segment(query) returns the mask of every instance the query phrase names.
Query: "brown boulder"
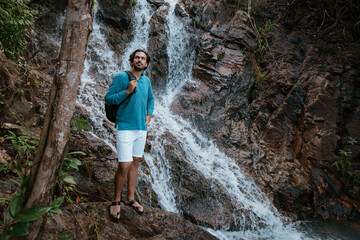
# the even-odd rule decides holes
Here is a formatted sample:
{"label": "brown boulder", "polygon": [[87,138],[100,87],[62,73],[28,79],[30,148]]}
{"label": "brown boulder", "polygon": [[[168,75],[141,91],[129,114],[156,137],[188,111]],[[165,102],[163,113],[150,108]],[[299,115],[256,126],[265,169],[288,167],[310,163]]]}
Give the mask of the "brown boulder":
{"label": "brown boulder", "polygon": [[145,206],[145,210],[144,214],[140,216],[129,206],[121,205],[121,217],[118,223],[111,222],[107,208],[110,203],[98,202],[93,203],[75,204],[71,207],[62,208],[63,214],[54,215],[51,220],[48,220],[44,230],[43,238],[49,239],[50,238],[57,239],[66,234],[70,239],[87,239],[91,238],[112,239],[197,239],[218,239],[199,227],[171,212],[165,212],[158,209]]}

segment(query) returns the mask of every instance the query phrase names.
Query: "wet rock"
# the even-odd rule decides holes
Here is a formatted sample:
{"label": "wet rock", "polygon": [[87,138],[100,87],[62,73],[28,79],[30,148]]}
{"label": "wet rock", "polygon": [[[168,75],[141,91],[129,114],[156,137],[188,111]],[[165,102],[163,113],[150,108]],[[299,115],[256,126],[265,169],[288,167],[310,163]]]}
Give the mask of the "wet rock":
{"label": "wet rock", "polygon": [[28,62],[34,69],[42,71],[42,72],[53,76],[55,72],[55,68],[57,64],[58,55],[60,51],[63,30],[63,26],[65,21],[65,10],[67,5],[67,1],[52,2],[49,4],[45,4],[40,1],[34,1],[31,6],[31,7],[35,9],[40,13],[38,18],[36,19],[34,29],[31,33],[31,39],[27,55]]}
{"label": "wet rock", "polygon": [[157,7],[158,8],[165,4],[165,1],[163,0],[148,0],[149,3]]}
{"label": "wet rock", "polygon": [[[107,207],[110,203],[98,202],[93,203],[79,204],[75,204],[71,207],[63,208],[63,214],[54,215],[51,219],[49,218],[45,227],[43,237],[47,239],[51,238],[56,239],[64,235],[68,235],[68,238],[77,239],[88,239],[96,236],[102,239],[193,239],[218,239],[199,227],[171,212],[165,212],[158,209],[145,206],[145,212],[140,217],[131,207],[121,204],[121,218],[119,223],[111,222],[108,212]],[[74,220],[74,214],[76,218],[75,224],[68,224]]]}
{"label": "wet rock", "polygon": [[154,91],[163,91],[169,79],[165,79],[168,74],[168,64],[169,58],[167,54],[167,43],[168,39],[166,25],[165,23],[169,9],[169,4],[167,3],[158,8],[150,20],[150,31],[149,35],[150,37],[148,45],[148,50],[152,59],[155,59],[150,65],[148,70],[147,70],[150,74],[149,78],[153,79],[152,84]]}
{"label": "wet rock", "polygon": [[176,15],[180,17],[187,17],[189,16],[185,10],[181,5],[177,4],[176,5],[174,10]]}
{"label": "wet rock", "polygon": [[96,17],[100,19],[105,23],[110,26],[111,26],[121,32],[126,32],[130,29],[131,19],[131,9],[126,0],[101,0],[103,1],[99,1],[99,10]]}
{"label": "wet rock", "polygon": [[196,224],[217,229],[245,230],[255,225],[262,226],[261,222],[257,216],[247,209],[241,204],[232,202],[221,184],[205,176],[200,169],[193,168],[192,163],[196,159],[186,159],[186,155],[178,139],[169,132],[161,136],[161,143],[164,147],[165,151],[165,157],[171,167],[170,170],[171,184],[175,191],[176,199],[176,204],[183,214],[185,218]]}
{"label": "wet rock", "polygon": [[255,49],[257,42],[256,44],[257,39],[253,29],[250,27],[249,20],[239,14],[235,14],[235,17],[231,20],[227,38],[228,41],[237,43],[240,47],[244,47],[251,51]]}
{"label": "wet rock", "polygon": [[[171,108],[174,112],[190,120],[204,133],[214,139],[220,148],[246,169],[254,173],[255,180],[280,210],[287,211],[293,218],[306,218],[317,214],[335,219],[353,218],[359,214],[349,210],[349,205],[339,200],[339,196],[345,192],[350,196],[359,196],[358,188],[353,186],[345,187],[340,173],[335,171],[333,164],[338,159],[339,149],[348,149],[355,153],[352,166],[358,170],[357,160],[360,147],[348,144],[349,136],[360,138],[358,125],[359,103],[359,85],[355,83],[360,73],[355,66],[359,63],[359,57],[349,51],[359,49],[359,44],[351,44],[346,47],[307,36],[295,31],[285,31],[279,28],[267,34],[271,51],[267,52],[259,64],[261,71],[265,77],[261,84],[258,97],[253,95],[254,78],[250,77],[253,70],[247,61],[243,49],[254,50],[258,41],[248,19],[236,13],[230,21],[217,23],[213,4],[209,0],[202,10],[203,33],[198,49],[197,57],[193,69],[193,82],[185,84]],[[325,202],[337,202],[327,208]],[[351,207],[356,203],[349,200]],[[194,13],[195,8],[189,12]]]}

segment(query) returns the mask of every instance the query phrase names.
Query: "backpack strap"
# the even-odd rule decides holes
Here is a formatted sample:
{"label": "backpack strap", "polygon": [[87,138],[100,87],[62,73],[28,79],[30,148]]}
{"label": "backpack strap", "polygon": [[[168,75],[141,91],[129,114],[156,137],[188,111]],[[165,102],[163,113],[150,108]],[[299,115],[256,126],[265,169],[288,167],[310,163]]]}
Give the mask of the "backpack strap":
{"label": "backpack strap", "polygon": [[135,76],[133,75],[131,71],[125,71],[127,74],[129,78],[129,81],[133,80],[137,80]]}
{"label": "backpack strap", "polygon": [[[129,78],[129,82],[133,80],[136,80],[137,82],[137,78],[133,75],[131,71],[125,71],[127,74]],[[134,94],[136,91],[136,87],[133,91]]]}
{"label": "backpack strap", "polygon": [[[129,78],[129,82],[133,80],[136,80],[136,77],[129,71],[125,71],[127,74]],[[132,92],[128,95],[127,96],[119,105],[119,106],[132,96],[136,91],[136,87],[133,91],[134,92]]]}

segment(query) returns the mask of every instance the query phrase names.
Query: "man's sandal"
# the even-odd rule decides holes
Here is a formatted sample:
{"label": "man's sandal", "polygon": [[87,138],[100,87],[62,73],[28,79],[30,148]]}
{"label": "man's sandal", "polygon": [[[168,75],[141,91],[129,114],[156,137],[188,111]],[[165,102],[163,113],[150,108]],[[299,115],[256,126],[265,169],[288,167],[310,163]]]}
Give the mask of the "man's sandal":
{"label": "man's sandal", "polygon": [[113,222],[119,222],[120,220],[120,210],[117,214],[118,218],[112,215],[111,212],[111,208],[110,210],[111,206],[113,206],[120,205],[120,201],[115,201],[111,203],[112,204],[108,206],[108,210],[110,217]]}
{"label": "man's sandal", "polygon": [[134,205],[137,201],[134,199],[128,203],[125,202],[125,205],[127,205],[131,207],[140,215],[142,215],[144,211],[145,210],[141,211],[139,210],[140,206],[134,206]]}

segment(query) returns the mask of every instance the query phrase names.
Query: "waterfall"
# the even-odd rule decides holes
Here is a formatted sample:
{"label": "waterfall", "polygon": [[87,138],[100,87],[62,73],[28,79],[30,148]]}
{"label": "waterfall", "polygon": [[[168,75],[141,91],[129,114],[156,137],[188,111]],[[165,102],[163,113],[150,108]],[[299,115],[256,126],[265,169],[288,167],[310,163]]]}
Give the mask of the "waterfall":
{"label": "waterfall", "polygon": [[[164,210],[182,213],[181,208],[176,202],[174,190],[171,183],[171,163],[166,159],[164,145],[166,140],[162,137],[170,133],[180,142],[184,153],[183,160],[201,175],[207,179],[210,184],[217,185],[224,189],[226,195],[237,208],[249,210],[248,219],[237,215],[237,223],[242,231],[230,232],[223,230],[216,231],[211,229],[206,229],[221,239],[304,239],[304,234],[299,231],[292,224],[285,224],[283,218],[251,179],[245,176],[235,162],[219,151],[215,144],[206,138],[187,121],[171,113],[170,106],[177,94],[185,83],[196,84],[191,82],[191,71],[195,56],[195,51],[190,46],[189,36],[183,25],[175,15],[175,7],[178,0],[165,0],[169,5],[167,21],[167,34],[169,39],[167,47],[169,76],[165,94],[161,96],[155,96],[155,109],[154,116],[149,129],[155,137],[151,141],[152,148],[151,152],[145,154],[145,160],[151,169],[151,177],[140,173],[140,177],[146,178],[151,184],[158,197],[160,204]],[[104,111],[103,100],[104,92],[99,93],[98,88],[106,89],[110,83],[113,75],[121,70],[129,69],[128,58],[131,52],[138,48],[146,48],[148,43],[149,21],[153,12],[146,0],[138,0],[134,12],[136,21],[134,29],[134,40],[129,43],[124,55],[121,67],[118,66],[114,60],[114,54],[108,47],[104,37],[100,31],[99,23],[95,19],[93,32],[89,40],[89,45],[77,101],[78,105],[87,111],[89,122],[92,127],[92,136],[102,140],[114,149],[114,131],[104,127]],[[250,224],[250,229],[244,226]],[[239,210],[234,214],[240,214]]]}
{"label": "waterfall", "polygon": [[123,60],[122,62],[121,69],[129,69],[131,68],[130,64],[128,60],[131,53],[138,49],[147,49],[149,32],[149,22],[153,13],[151,7],[147,1],[140,0],[142,1],[137,1],[137,3],[134,14],[134,34],[133,41],[129,43],[128,47],[127,47],[123,56]]}

